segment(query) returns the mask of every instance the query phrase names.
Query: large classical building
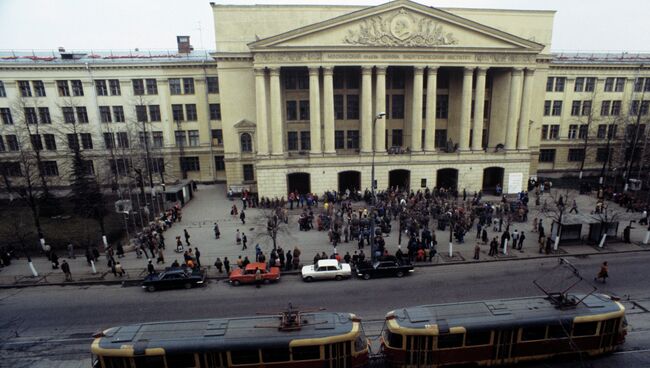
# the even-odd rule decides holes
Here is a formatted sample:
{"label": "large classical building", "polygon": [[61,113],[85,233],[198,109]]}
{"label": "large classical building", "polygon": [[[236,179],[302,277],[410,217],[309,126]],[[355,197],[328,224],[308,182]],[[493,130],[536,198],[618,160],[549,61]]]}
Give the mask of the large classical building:
{"label": "large classical building", "polygon": [[[370,188],[373,169],[378,188],[394,186],[417,188],[438,186],[492,190],[499,184],[510,194],[524,189],[530,177],[580,170],[598,172],[613,156],[637,116],[647,117],[650,101],[644,101],[643,91],[650,91],[650,70],[644,64],[650,55],[555,54],[550,50],[554,11],[434,8],[406,0],[397,0],[373,7],[314,5],[260,5],[248,6],[211,4],[215,22],[216,50],[207,54],[189,50],[186,38],[180,37],[179,52],[159,54],[135,51],[127,54],[98,53],[4,54],[0,59],[1,157],[6,164],[16,152],[16,120],[42,126],[43,152],[55,166],[76,142],[68,131],[65,143],[51,128],[80,120],[80,139],[90,159],[115,171],[128,171],[130,157],[115,156],[113,150],[128,150],[134,158],[147,141],[160,161],[152,165],[169,179],[187,178],[205,182],[224,181],[233,188],[248,187],[263,196],[286,196],[288,191],[313,192]],[[45,110],[61,118],[44,117]]]}

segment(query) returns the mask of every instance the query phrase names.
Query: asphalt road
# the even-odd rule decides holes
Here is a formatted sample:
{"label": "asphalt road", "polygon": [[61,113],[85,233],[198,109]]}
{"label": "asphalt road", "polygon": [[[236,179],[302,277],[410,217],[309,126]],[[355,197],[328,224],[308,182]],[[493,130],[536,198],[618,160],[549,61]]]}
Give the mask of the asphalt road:
{"label": "asphalt road", "polygon": [[[541,291],[533,284],[534,280],[547,287],[559,288],[574,280],[570,269],[558,265],[557,259],[540,259],[419,268],[410,276],[399,279],[353,280],[304,283],[295,275],[284,277],[278,284],[266,285],[259,289],[248,286],[233,287],[223,282],[212,282],[205,288],[147,293],[137,287],[100,286],[86,287],[45,287],[5,290],[0,293],[0,366],[15,367],[89,367],[89,337],[92,333],[111,326],[148,321],[244,316],[259,313],[271,313],[283,310],[289,302],[302,308],[322,307],[330,311],[353,312],[365,319],[367,333],[371,336],[379,332],[386,312],[404,306],[538,295]],[[528,367],[563,366],[619,367],[623,366],[650,367],[650,315],[642,306],[650,305],[649,270],[650,253],[607,255],[610,266],[610,278],[606,284],[595,284],[592,280],[604,258],[600,256],[568,259],[586,280],[577,286],[577,290],[590,291],[593,284],[602,292],[620,296],[627,300],[631,330],[624,352],[595,360],[583,362],[555,362],[532,365]]]}

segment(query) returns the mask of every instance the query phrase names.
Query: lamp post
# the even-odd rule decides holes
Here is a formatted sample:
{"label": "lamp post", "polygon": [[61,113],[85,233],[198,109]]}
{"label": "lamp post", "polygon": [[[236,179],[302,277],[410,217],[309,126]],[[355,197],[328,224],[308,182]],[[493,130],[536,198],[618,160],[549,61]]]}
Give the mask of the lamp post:
{"label": "lamp post", "polygon": [[375,221],[376,223],[375,215],[376,217],[375,210],[376,201],[375,186],[375,153],[376,149],[375,144],[375,133],[376,121],[386,116],[386,112],[380,112],[373,118],[373,128],[371,132],[372,136],[372,154],[371,177],[371,189],[372,201],[371,212],[370,221],[371,219],[370,230],[371,234],[370,235],[371,253],[370,257],[373,262],[375,258],[376,247],[375,240]]}

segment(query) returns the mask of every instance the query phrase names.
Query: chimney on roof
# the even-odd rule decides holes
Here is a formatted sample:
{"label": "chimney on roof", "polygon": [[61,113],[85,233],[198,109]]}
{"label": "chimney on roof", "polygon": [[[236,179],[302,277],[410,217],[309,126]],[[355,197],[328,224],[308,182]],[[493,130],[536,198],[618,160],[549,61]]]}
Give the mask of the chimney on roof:
{"label": "chimney on roof", "polygon": [[64,53],[65,52],[65,48],[63,47],[59,47],[58,50],[60,53]]}
{"label": "chimney on roof", "polygon": [[190,36],[177,36],[177,38],[178,52],[182,54],[189,54],[193,49],[193,48],[190,44]]}

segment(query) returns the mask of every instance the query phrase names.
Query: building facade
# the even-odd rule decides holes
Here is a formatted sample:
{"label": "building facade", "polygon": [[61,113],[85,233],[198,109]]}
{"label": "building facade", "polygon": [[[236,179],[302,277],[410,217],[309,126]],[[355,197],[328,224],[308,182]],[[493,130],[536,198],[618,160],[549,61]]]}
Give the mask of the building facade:
{"label": "building facade", "polygon": [[[49,161],[64,162],[74,138],[59,132],[79,120],[79,130],[96,143],[83,145],[91,160],[116,172],[128,161],[150,149],[162,160],[151,165],[169,181],[185,178],[206,182],[224,181],[233,188],[247,187],[265,197],[286,196],[289,191],[312,192],[370,188],[373,175],[378,188],[393,186],[416,188],[439,186],[492,191],[498,184],[511,194],[525,189],[528,178],[583,169],[588,174],[596,173],[617,155],[635,117],[644,122],[649,107],[643,93],[650,90],[650,72],[644,65],[648,55],[552,54],[551,39],[554,12],[477,9],[437,9],[406,0],[399,0],[372,7],[336,6],[211,5],[215,21],[216,50],[208,54],[179,49],[179,53],[79,54],[62,53],[49,56],[7,55],[0,57],[1,161],[10,163],[16,152],[12,134],[33,145],[33,132],[17,132],[18,121],[27,126],[42,125],[41,135],[50,134],[42,151]],[[42,106],[50,110],[52,124],[39,119]]]}

